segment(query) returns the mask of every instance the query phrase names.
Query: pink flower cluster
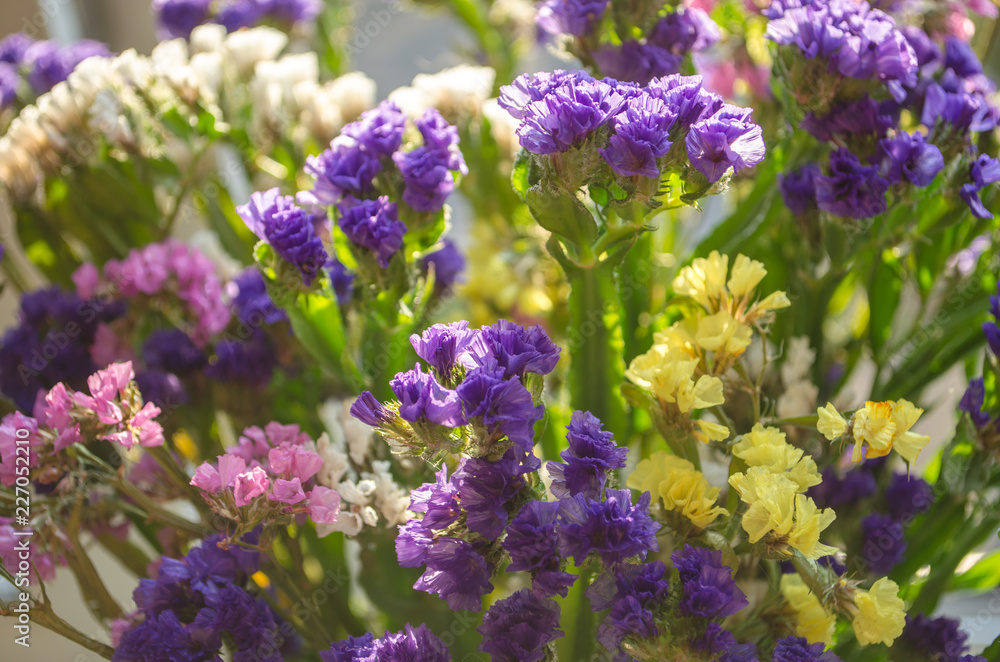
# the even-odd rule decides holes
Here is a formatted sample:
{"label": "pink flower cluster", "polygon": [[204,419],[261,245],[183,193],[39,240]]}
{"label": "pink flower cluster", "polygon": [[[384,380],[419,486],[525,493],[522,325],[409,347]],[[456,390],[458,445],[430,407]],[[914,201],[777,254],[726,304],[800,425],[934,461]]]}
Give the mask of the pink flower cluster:
{"label": "pink flower cluster", "polygon": [[26,562],[30,564],[29,582],[48,581],[55,579],[56,565],[66,565],[65,559],[54,554],[40,550],[35,542],[31,544],[30,554],[26,554],[23,544],[24,538],[15,535],[14,520],[10,518],[0,517],[0,562],[11,574],[17,574],[24,567]]}
{"label": "pink flower cluster", "polygon": [[54,452],[58,452],[82,439],[81,424],[91,424],[97,427],[97,438],[116,443],[130,449],[136,442],[145,447],[161,446],[164,441],[163,428],[155,419],[162,411],[149,402],[143,404],[137,390],[132,383],[135,375],[131,362],[111,364],[88,378],[89,395],[82,392],[73,392],[60,383],[50,390],[41,409],[41,420],[55,432]]}
{"label": "pink flower cluster", "polygon": [[[24,467],[23,459],[27,457],[28,469],[35,467],[39,464],[38,447],[43,445],[44,441],[39,434],[38,421],[19,412],[15,412],[4,416],[0,423],[0,484],[10,487],[14,485],[18,474],[17,466]],[[19,454],[22,458],[20,465],[16,458]]]}
{"label": "pink flower cluster", "polygon": [[[230,512],[227,507],[229,500],[238,508],[250,505],[256,511],[269,508],[269,504],[279,508],[283,513],[307,513],[316,524],[330,524],[336,522],[340,508],[340,495],[336,491],[315,483],[314,478],[324,464],[311,439],[296,425],[283,425],[273,421],[262,429],[256,426],[245,429],[236,446],[232,447],[214,463],[204,462],[197,469],[190,483],[204,491],[208,501],[215,504],[220,512]],[[253,521],[244,524],[256,524],[256,515]]]}
{"label": "pink flower cluster", "polygon": [[[210,259],[196,249],[176,240],[168,240],[132,250],[124,260],[111,260],[104,266],[104,279],[120,294],[130,298],[159,295],[166,293],[172,294],[183,303],[195,325],[190,334],[195,343],[202,347],[214,335],[224,330],[232,315],[223,298],[223,286]],[[91,299],[101,287],[100,275],[95,265],[87,263],[81,266],[72,276],[80,298]]]}

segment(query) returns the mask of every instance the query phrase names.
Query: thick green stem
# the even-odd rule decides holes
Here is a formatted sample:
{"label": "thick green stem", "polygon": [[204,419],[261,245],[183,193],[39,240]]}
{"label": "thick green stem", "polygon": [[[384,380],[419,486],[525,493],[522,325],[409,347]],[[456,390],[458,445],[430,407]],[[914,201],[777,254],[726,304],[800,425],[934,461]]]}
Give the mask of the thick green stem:
{"label": "thick green stem", "polygon": [[561,601],[561,622],[566,636],[556,642],[558,659],[572,661],[593,659],[595,645],[596,619],[586,595],[586,590],[594,573],[594,568],[589,564],[582,567],[579,578],[569,590],[567,597]]}
{"label": "thick green stem", "polygon": [[570,326],[568,343],[570,352],[569,384],[572,409],[588,411],[605,423],[606,429],[614,433],[619,440],[624,440],[625,426],[624,401],[619,390],[624,378],[624,367],[621,356],[622,348],[620,324],[621,318],[616,291],[613,266],[598,264],[590,268],[573,268],[568,275],[571,286],[569,301]]}
{"label": "thick green stem", "polygon": [[617,286],[622,319],[622,331],[624,347],[624,362],[627,366],[632,359],[648,350],[652,344],[652,333],[648,323],[643,325],[643,317],[648,316],[651,303],[650,291],[653,274],[652,263],[652,232],[643,232],[637,239],[635,244],[630,250],[618,270]]}

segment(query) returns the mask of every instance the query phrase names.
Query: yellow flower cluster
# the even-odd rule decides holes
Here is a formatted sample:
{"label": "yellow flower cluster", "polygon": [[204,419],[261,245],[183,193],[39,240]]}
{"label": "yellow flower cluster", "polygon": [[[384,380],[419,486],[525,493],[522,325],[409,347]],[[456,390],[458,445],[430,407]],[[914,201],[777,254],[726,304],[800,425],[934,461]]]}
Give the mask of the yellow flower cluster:
{"label": "yellow flower cluster", "polygon": [[767,536],[775,549],[788,553],[787,546],[796,549],[807,557],[817,558],[839,551],[819,542],[820,533],[830,525],[837,515],[832,509],[818,509],[813,499],[803,494],[808,488],[821,482],[815,462],[801,450],[785,442],[784,434],[774,428],[767,428],[758,424],[734,446],[733,453],[749,465],[747,473],[734,473],[728,480],[748,508],[743,516],[742,523],[750,543],[755,543]]}
{"label": "yellow flower cluster", "polygon": [[806,585],[798,574],[793,573],[781,575],[781,591],[792,613],[795,624],[795,631],[796,635],[807,639],[810,644],[821,642],[828,645],[832,643],[836,621],[836,616],[825,609],[819,600]]}
{"label": "yellow flower cluster", "polygon": [[709,525],[720,515],[728,515],[728,511],[724,508],[716,506],[720,488],[709,485],[704,475],[688,461],[664,451],[658,451],[649,458],[641,460],[635,470],[627,479],[627,486],[643,492],[647,491],[661,499],[665,510],[678,512],[693,523],[696,528],[703,529]]}
{"label": "yellow flower cluster", "polygon": [[867,402],[863,408],[856,411],[850,421],[846,420],[831,403],[818,410],[818,430],[830,441],[846,435],[845,440],[855,442],[851,461],[860,462],[863,454],[863,446],[867,445],[866,458],[882,457],[894,449],[909,463],[914,462],[920,452],[930,441],[929,436],[916,434],[910,430],[924,411],[909,401],[902,398],[895,402]]}
{"label": "yellow flower cluster", "polygon": [[749,467],[761,467],[772,473],[784,475],[797,485],[798,491],[803,492],[812,486],[819,484],[822,480],[814,460],[801,449],[795,447],[785,441],[785,434],[775,427],[765,427],[757,423],[750,433],[743,435],[742,439],[733,446],[733,454],[744,460]]}
{"label": "yellow flower cluster", "polygon": [[898,585],[889,579],[883,578],[875,582],[868,591],[857,591],[855,595],[855,603],[857,610],[853,622],[853,628],[858,641],[863,645],[882,643],[889,645],[902,633],[905,623],[905,604],[898,596]]}

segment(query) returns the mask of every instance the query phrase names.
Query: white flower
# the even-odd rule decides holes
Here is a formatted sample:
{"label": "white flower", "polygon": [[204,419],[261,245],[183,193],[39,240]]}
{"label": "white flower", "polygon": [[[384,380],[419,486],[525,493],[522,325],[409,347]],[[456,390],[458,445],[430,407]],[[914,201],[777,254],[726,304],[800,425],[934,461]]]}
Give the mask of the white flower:
{"label": "white flower", "polygon": [[324,432],[317,441],[317,451],[323,462],[322,466],[317,475],[317,479],[320,484],[335,490],[349,469],[349,463],[347,455],[343,450],[343,445],[331,442],[330,436]]}
{"label": "white flower", "polygon": [[357,505],[368,505],[370,501],[369,497],[374,491],[374,485],[369,492],[366,488],[364,492],[359,485],[349,480],[343,480],[335,487],[340,494],[343,501]]}
{"label": "white flower", "polygon": [[316,524],[317,535],[321,538],[335,532],[341,532],[348,536],[355,536],[361,531],[364,525],[362,517],[357,513],[342,510],[336,521],[330,524]]}
{"label": "white flower", "polygon": [[214,103],[222,84],[223,76],[223,55],[218,52],[193,54],[190,61],[190,69],[198,83],[199,88],[203,96],[210,102]]}
{"label": "white flower", "polygon": [[418,115],[430,107],[437,108],[451,122],[477,115],[483,103],[490,95],[495,78],[495,71],[489,67],[479,67],[468,65],[460,65],[434,74],[417,74],[409,88],[401,88],[390,94],[389,99],[396,102],[404,112],[412,116]]}
{"label": "white flower", "polygon": [[266,27],[259,27],[247,30],[241,30],[231,33],[225,38],[223,49],[233,63],[237,71],[242,75],[249,74],[258,62],[274,60],[288,43],[288,37],[281,31]]}
{"label": "white flower", "polygon": [[192,53],[214,52],[222,50],[227,31],[224,26],[216,24],[204,24],[194,28],[190,36],[190,48]]}
{"label": "white flower", "polygon": [[372,461],[373,473],[369,474],[377,486],[374,495],[375,507],[381,513],[387,527],[405,523],[410,517],[408,509],[410,501],[409,492],[395,483],[390,472],[390,462],[386,461]]}
{"label": "white flower", "polygon": [[778,397],[776,407],[776,412],[779,418],[789,418],[808,415],[815,411],[818,394],[818,388],[809,381],[802,381],[794,384]]}
{"label": "white flower", "polygon": [[790,339],[786,345],[786,355],[785,360],[781,367],[781,373],[782,383],[787,387],[804,380],[808,379],[815,357],[815,351],[809,346],[809,338],[805,336],[798,336]]}

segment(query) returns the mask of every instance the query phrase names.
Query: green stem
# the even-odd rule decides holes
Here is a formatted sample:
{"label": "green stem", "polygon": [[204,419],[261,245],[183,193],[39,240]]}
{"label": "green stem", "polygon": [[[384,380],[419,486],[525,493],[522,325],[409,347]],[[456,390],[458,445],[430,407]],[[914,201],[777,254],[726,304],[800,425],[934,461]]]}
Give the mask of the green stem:
{"label": "green stem", "polygon": [[586,596],[586,591],[594,574],[594,567],[587,563],[581,570],[578,581],[569,589],[567,597],[561,601],[562,624],[567,636],[556,642],[558,659],[574,661],[593,659],[596,627],[595,615]]}
{"label": "green stem", "polygon": [[620,311],[616,294],[613,267],[606,264],[598,264],[590,268],[572,268],[567,275],[570,281],[569,312],[570,317],[569,336],[570,363],[569,374],[570,401],[573,409],[588,411],[601,420],[619,440],[624,440],[625,424],[624,402],[619,389],[624,379],[624,368],[621,357]]}

